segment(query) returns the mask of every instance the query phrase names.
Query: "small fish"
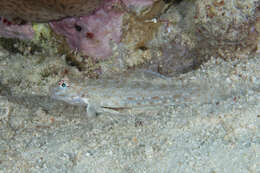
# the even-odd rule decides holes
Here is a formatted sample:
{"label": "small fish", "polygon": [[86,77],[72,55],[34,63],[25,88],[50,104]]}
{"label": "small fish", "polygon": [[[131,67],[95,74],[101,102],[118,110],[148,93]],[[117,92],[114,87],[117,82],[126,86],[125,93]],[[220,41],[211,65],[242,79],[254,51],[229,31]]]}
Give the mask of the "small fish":
{"label": "small fish", "polygon": [[119,112],[123,110],[131,110],[135,108],[142,107],[152,107],[160,105],[173,105],[180,99],[185,99],[185,92],[180,94],[178,91],[182,90],[182,93],[185,89],[173,87],[172,85],[158,84],[152,84],[148,82],[135,81],[127,82],[126,80],[118,81],[113,80],[89,82],[85,84],[79,83],[73,83],[66,80],[62,80],[55,87],[51,87],[50,92],[52,98],[64,101],[70,104],[83,105],[87,105],[87,114],[95,115],[99,112]]}
{"label": "small fish", "polygon": [[91,13],[96,9],[102,5],[106,0],[0,0],[0,15],[8,20],[13,23],[19,23],[23,21],[30,22],[47,22],[73,16],[80,16],[87,15]]}

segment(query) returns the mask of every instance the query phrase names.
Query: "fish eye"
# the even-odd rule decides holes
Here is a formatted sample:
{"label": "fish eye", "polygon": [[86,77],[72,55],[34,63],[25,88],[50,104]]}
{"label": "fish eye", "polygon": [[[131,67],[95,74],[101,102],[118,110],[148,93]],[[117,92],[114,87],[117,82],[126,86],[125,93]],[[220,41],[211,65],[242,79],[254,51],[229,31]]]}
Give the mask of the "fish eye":
{"label": "fish eye", "polygon": [[61,87],[65,88],[67,86],[65,85],[67,84],[63,83],[62,82]]}
{"label": "fish eye", "polygon": [[63,80],[59,82],[59,86],[62,88],[65,88],[69,86],[69,84],[68,86],[64,80]]}

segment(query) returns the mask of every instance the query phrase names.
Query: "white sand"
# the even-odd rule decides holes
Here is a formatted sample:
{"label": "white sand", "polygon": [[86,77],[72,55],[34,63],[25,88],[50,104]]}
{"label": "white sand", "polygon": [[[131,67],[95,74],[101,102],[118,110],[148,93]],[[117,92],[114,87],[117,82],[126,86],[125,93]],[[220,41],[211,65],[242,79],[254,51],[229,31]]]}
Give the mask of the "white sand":
{"label": "white sand", "polygon": [[260,173],[260,138],[259,134],[260,98],[260,58],[254,58],[229,62],[213,58],[198,70],[190,72],[174,79],[177,86],[181,86],[185,89],[190,86],[200,86],[198,93],[191,94],[189,99],[174,106],[159,107],[154,110],[146,110],[138,114],[125,114],[124,116],[104,114],[96,118],[88,119],[76,112],[82,108],[75,107],[51,100],[35,101],[36,97],[22,98],[29,103],[7,100],[1,96],[1,105],[12,109],[8,115],[0,117],[0,173],[29,172],[62,172],[83,172],[96,173],[109,172],[114,173],[131,172],[173,172],[190,173],[194,172],[207,173],[228,173],[232,172],[239,173],[253,172],[251,173]]}

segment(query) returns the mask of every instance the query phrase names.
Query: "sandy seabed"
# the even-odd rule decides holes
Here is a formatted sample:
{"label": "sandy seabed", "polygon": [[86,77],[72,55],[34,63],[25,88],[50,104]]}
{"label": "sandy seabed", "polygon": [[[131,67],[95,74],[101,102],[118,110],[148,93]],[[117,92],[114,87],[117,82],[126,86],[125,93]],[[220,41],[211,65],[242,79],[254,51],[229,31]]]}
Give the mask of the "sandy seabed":
{"label": "sandy seabed", "polygon": [[80,173],[84,172],[93,173],[151,172],[188,173],[196,172],[205,173],[260,173],[260,133],[259,129],[260,115],[260,57],[228,61],[212,57],[210,61],[204,64],[199,69],[170,79],[178,87],[182,87],[184,92],[194,85],[198,88],[197,93],[187,93],[187,99],[183,100],[172,106],[160,106],[150,109],[146,109],[136,112],[127,112],[120,115],[105,113],[97,117],[87,118],[84,107],[69,105],[60,101],[52,100],[47,94],[35,93],[17,95],[15,83],[12,79],[20,75],[14,68],[19,68],[14,65],[12,70],[3,69],[9,63],[3,57],[0,62],[0,82],[0,173],[43,172],[61,173],[70,172]]}

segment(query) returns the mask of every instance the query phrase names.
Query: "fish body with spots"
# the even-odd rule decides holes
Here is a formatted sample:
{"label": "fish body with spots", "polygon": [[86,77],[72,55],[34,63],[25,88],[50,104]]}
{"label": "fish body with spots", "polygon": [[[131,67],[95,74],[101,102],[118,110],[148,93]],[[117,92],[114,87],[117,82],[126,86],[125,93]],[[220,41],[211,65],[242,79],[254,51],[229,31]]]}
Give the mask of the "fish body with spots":
{"label": "fish body with spots", "polygon": [[60,83],[50,89],[50,94],[53,99],[61,100],[74,105],[86,105],[88,114],[95,114],[98,112],[111,112],[111,110],[117,112],[124,110],[133,110],[136,108],[152,107],[156,106],[169,105],[173,105],[179,101],[185,99],[185,93],[177,92],[184,89],[174,87],[174,85],[165,84],[165,82],[154,84],[148,82],[134,81],[128,82],[125,80],[118,81],[112,80],[106,80],[106,82],[100,80],[87,82],[86,83],[82,82],[70,82],[66,80],[62,80]]}

